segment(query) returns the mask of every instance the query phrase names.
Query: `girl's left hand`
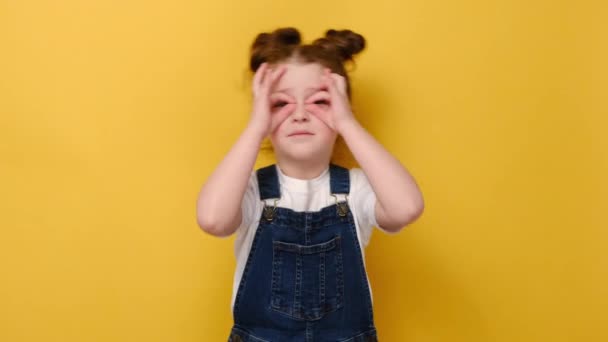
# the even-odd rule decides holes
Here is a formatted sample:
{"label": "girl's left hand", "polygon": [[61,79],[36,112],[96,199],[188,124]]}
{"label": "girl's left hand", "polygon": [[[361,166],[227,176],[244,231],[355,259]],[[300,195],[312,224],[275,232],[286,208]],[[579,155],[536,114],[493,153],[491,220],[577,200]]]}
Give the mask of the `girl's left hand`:
{"label": "girl's left hand", "polygon": [[[304,107],[321,120],[334,131],[341,133],[341,128],[343,124],[355,119],[352,111],[346,90],[346,81],[343,76],[333,73],[327,68],[326,68],[322,77],[322,87],[328,92],[321,92],[318,96],[314,96]],[[329,100],[329,104],[322,106],[317,105],[318,101]]]}

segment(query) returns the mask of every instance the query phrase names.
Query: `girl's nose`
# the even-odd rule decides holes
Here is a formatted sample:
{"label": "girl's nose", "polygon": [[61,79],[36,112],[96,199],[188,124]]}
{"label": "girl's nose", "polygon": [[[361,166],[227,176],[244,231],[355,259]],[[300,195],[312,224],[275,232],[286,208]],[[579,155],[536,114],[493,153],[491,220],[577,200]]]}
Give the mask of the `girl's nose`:
{"label": "girl's nose", "polygon": [[304,104],[299,104],[292,114],[293,120],[300,121],[308,121],[309,119],[309,115],[310,115],[304,107]]}

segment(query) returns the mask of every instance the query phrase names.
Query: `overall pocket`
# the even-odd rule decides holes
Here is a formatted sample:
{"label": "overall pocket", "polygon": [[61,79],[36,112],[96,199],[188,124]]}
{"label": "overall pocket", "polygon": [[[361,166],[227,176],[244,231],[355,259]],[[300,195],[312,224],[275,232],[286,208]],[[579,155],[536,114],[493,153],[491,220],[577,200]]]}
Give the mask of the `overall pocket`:
{"label": "overall pocket", "polygon": [[343,295],[344,287],[341,239],[340,235],[335,235],[331,240],[313,245],[302,245],[280,241],[273,241],[273,252],[271,302],[271,308],[275,310],[299,320],[315,320],[319,319],[329,312],[337,310],[343,306]]}

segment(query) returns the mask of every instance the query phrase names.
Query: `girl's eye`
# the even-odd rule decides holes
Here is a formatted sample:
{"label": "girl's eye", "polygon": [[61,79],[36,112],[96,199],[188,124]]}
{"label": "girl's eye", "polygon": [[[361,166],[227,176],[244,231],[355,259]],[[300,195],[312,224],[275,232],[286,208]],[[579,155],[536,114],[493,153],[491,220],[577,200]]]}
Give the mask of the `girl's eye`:
{"label": "girl's eye", "polygon": [[288,103],[284,101],[278,101],[273,104],[273,108],[282,107]]}
{"label": "girl's eye", "polygon": [[326,104],[330,103],[326,100],[318,100],[313,103],[317,104]]}

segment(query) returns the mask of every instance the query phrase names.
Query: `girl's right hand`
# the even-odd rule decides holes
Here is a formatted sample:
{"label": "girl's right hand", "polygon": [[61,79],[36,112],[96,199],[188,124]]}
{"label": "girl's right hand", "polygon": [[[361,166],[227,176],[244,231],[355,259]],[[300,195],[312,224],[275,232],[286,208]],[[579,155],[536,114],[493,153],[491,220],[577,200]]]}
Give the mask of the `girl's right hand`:
{"label": "girl's right hand", "polygon": [[[280,107],[278,105],[275,113],[270,98],[270,92],[287,69],[284,64],[274,69],[270,69],[267,63],[263,63],[257,70],[253,79],[252,89],[253,91],[253,107],[249,125],[255,129],[264,137],[273,132],[276,127],[286,118],[288,113],[295,106],[292,104],[286,104]],[[271,115],[276,115],[276,119],[272,120]]]}

